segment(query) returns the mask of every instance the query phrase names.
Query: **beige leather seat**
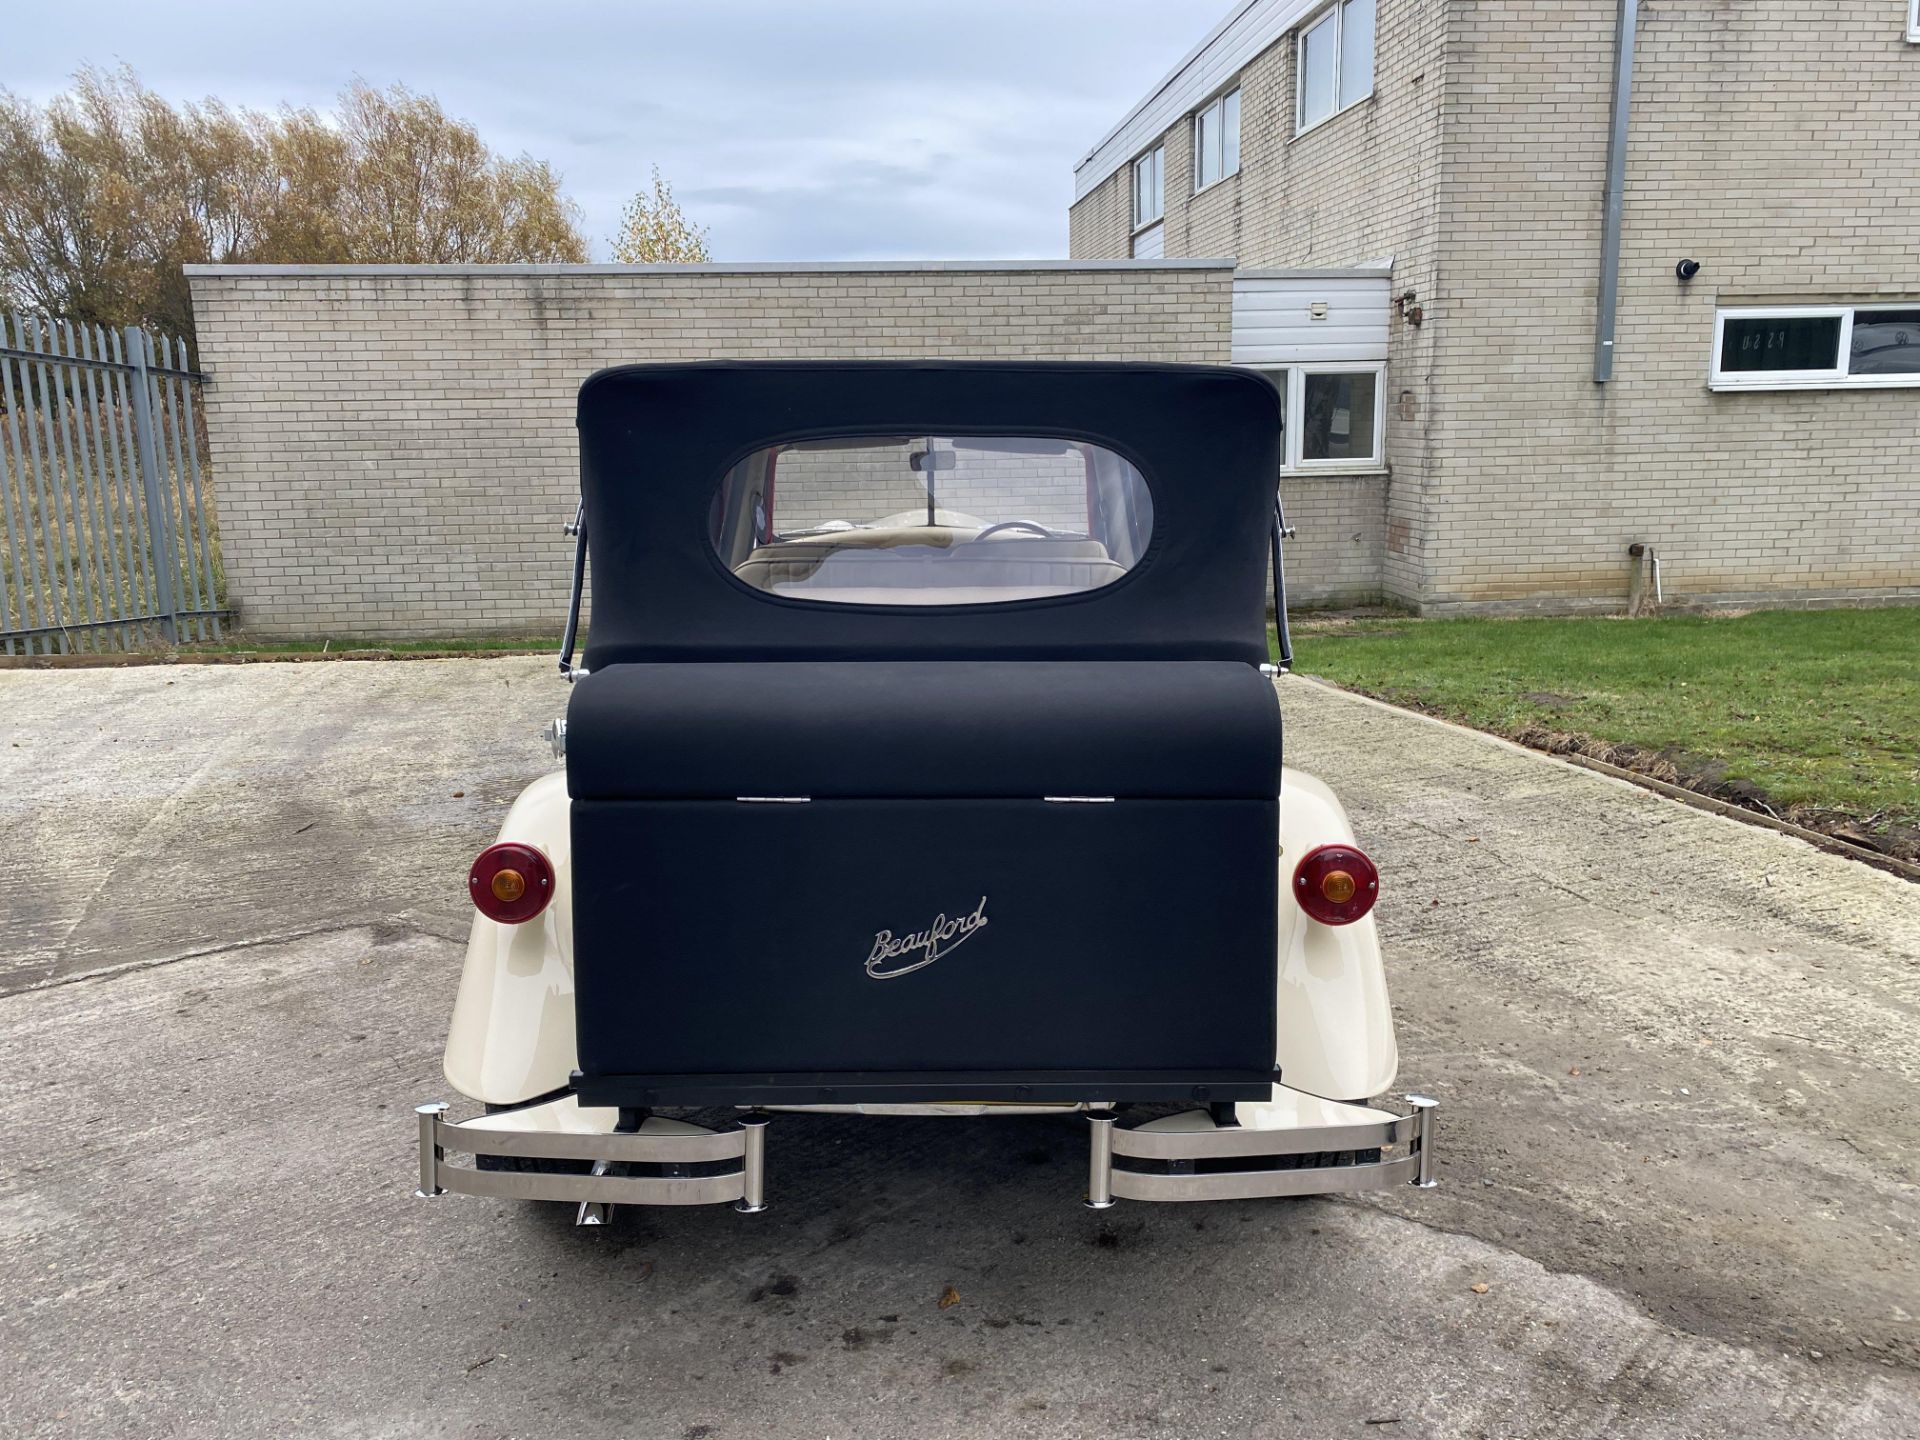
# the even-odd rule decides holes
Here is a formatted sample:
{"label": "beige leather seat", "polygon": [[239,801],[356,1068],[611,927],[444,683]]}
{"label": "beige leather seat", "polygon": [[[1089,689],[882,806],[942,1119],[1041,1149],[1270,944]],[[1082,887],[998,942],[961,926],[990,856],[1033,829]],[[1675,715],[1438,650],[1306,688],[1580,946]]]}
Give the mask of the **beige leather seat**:
{"label": "beige leather seat", "polygon": [[769,593],[848,603],[883,604],[928,604],[982,603],[1081,592],[1112,583],[1125,573],[1097,540],[1008,533],[979,542],[947,527],[913,527],[900,529],[854,531],[757,547],[734,573],[746,583]]}

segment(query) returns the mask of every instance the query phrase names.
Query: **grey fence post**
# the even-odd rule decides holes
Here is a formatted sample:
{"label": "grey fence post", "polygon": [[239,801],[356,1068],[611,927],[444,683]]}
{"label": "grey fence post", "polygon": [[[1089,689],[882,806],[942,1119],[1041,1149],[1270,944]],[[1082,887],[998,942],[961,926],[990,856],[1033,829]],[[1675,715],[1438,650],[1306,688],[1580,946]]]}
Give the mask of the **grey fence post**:
{"label": "grey fence post", "polygon": [[146,335],[137,326],[128,326],[124,333],[134,372],[131,385],[136,434],[158,610],[167,644],[179,643],[178,610],[175,595],[177,571],[173,541],[173,519],[170,495],[162,477],[154,426],[152,390]]}

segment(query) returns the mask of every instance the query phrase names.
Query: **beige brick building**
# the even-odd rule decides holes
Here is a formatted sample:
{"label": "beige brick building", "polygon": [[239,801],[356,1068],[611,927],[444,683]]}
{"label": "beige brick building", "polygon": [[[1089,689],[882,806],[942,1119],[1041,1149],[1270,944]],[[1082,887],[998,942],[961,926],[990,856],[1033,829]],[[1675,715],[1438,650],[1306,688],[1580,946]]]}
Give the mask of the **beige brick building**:
{"label": "beige brick building", "polygon": [[204,397],[217,470],[222,544],[230,599],[244,628],[258,636],[422,636],[557,632],[564,617],[573,544],[562,532],[579,495],[573,400],[582,379],[604,366],[647,361],[762,358],[1145,359],[1219,363],[1228,359],[1234,272],[1222,262],[399,267],[189,267],[201,354],[211,378]]}
{"label": "beige brick building", "polygon": [[[1233,358],[1270,369],[1291,395],[1289,518],[1342,567],[1310,588],[1328,599],[1376,592],[1429,610],[1619,607],[1630,588],[1630,543],[1653,547],[1668,599],[1693,604],[1920,598],[1920,15],[1913,0],[1354,0],[1244,0],[1090,153],[1077,170],[1070,245],[1074,257],[1222,256],[1238,261]],[[1611,118],[1621,31],[1632,31],[1611,379],[1595,379]],[[1371,271],[1389,288],[1380,350],[1315,346],[1378,300],[1322,276]]]}

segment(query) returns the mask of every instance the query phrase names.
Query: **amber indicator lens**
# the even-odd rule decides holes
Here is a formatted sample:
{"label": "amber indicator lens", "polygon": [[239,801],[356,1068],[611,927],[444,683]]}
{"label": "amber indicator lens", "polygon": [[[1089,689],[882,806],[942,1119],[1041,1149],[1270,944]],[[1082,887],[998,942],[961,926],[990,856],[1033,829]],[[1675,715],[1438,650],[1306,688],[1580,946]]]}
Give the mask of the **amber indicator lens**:
{"label": "amber indicator lens", "polygon": [[1369,858],[1355,847],[1344,845],[1324,845],[1308,853],[1295,868],[1293,889],[1298,902],[1312,919],[1328,925],[1348,925],[1364,917],[1373,907],[1379,892],[1378,871]]}
{"label": "amber indicator lens", "polygon": [[501,924],[521,924],[538,916],[552,899],[555,884],[553,868],[543,853],[534,847],[514,842],[501,842],[486,849],[475,861],[469,875],[470,895],[478,911]]}

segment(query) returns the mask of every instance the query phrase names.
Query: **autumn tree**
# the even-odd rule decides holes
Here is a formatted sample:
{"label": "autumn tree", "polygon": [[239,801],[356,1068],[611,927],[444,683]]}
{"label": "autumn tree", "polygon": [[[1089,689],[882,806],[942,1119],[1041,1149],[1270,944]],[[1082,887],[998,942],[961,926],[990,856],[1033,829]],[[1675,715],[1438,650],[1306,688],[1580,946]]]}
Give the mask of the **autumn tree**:
{"label": "autumn tree", "polygon": [[684,214],[669,185],[654,166],[650,193],[644,190],[635,195],[622,212],[617,233],[610,239],[614,260],[626,264],[667,263],[703,263],[711,259],[707,243],[707,228],[694,226]]}
{"label": "autumn tree", "polygon": [[0,302],[88,323],[142,323],[177,334],[192,333],[191,304],[181,266],[190,263],[439,263],[580,262],[588,258],[577,211],[544,161],[500,156],[486,145],[472,125],[447,115],[435,100],[398,86],[382,91],[357,83],[343,93],[333,116],[290,107],[271,113],[230,108],[218,100],[175,106],[141,85],[130,69],[80,71],[71,90],[42,107],[0,90]]}

